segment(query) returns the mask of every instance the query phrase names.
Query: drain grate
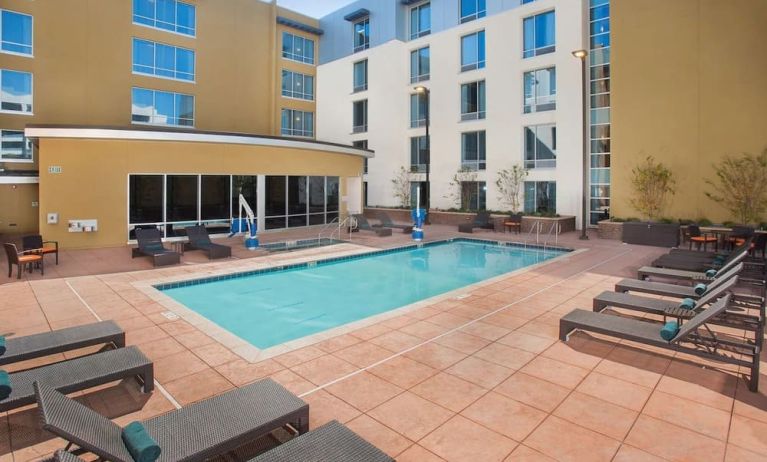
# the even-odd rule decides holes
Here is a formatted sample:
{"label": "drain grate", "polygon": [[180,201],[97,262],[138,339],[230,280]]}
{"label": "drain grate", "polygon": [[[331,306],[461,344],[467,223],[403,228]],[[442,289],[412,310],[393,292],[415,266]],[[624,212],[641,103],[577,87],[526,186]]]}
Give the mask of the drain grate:
{"label": "drain grate", "polygon": [[175,313],[171,311],[165,311],[160,314],[169,320],[175,320],[179,319],[179,316]]}

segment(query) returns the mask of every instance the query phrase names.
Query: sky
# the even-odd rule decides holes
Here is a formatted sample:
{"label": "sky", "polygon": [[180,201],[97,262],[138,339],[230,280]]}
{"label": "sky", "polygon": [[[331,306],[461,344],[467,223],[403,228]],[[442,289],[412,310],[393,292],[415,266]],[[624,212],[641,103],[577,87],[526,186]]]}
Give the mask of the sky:
{"label": "sky", "polygon": [[277,0],[278,5],[312,17],[319,18],[339,8],[352,2],[354,0]]}

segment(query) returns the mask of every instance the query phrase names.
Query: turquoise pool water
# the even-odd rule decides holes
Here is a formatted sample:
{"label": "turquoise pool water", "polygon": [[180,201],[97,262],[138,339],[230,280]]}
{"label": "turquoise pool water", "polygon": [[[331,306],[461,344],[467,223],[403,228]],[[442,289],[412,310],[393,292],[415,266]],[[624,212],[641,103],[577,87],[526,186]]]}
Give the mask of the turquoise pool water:
{"label": "turquoise pool water", "polygon": [[307,265],[213,281],[197,281],[180,287],[176,284],[157,287],[166,294],[187,307],[260,349],[264,349],[381,313],[556,257],[565,251],[534,249],[458,240],[375,254]]}

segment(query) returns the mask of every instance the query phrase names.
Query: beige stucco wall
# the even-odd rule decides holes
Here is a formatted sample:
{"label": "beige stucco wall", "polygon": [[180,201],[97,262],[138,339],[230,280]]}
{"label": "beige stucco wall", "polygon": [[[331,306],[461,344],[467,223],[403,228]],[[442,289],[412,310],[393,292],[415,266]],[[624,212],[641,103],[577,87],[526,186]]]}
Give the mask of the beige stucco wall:
{"label": "beige stucco wall", "polygon": [[639,216],[628,203],[631,195],[631,169],[649,154],[670,167],[677,180],[677,192],[664,215],[675,218],[708,218],[717,222],[732,219],[728,212],[705,196],[704,178],[714,178],[713,164],[725,155],[743,152],[758,153],[767,147],[767,17],[767,2],[763,0],[611,0],[612,60],[612,215],[621,217]]}
{"label": "beige stucco wall", "polygon": [[38,184],[0,184],[0,235],[11,235],[36,233],[38,228],[38,208],[32,205],[38,201]]}
{"label": "beige stucco wall", "polygon": [[[363,166],[363,158],[359,156],[320,151],[243,145],[183,142],[108,140],[40,139],[39,153],[41,166],[40,185],[40,232],[48,239],[58,240],[63,248],[88,248],[125,245],[127,238],[127,212],[128,174],[133,173],[279,175],[324,175],[341,177],[341,196],[346,194],[346,178],[360,176]],[[99,231],[94,233],[68,233],[67,228],[68,219],[98,219]],[[46,225],[45,215],[50,212],[59,212],[59,224]],[[62,174],[47,173],[48,166],[62,166]],[[341,201],[341,214],[346,211]]]}

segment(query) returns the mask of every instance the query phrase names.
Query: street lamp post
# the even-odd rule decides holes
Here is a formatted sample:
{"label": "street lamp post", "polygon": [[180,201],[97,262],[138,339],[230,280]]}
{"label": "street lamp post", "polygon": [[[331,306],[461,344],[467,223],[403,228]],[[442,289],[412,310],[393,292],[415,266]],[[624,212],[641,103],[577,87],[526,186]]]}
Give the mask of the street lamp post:
{"label": "street lamp post", "polygon": [[587,50],[581,49],[572,52],[573,56],[581,60],[581,68],[582,114],[583,119],[582,122],[583,137],[582,148],[582,179],[583,183],[582,190],[582,230],[580,240],[588,240],[587,229],[588,224],[589,208],[588,200],[589,194],[589,167],[588,156],[589,150],[588,141],[589,137],[588,130],[588,105],[587,96],[588,92],[586,86],[587,81],[586,76],[586,61],[588,54]]}
{"label": "street lamp post", "polygon": [[426,140],[425,159],[425,180],[426,186],[424,191],[425,199],[425,207],[426,213],[425,224],[430,224],[430,155],[430,90],[423,86],[416,86],[415,91],[419,94],[423,94],[425,98],[425,134]]}

